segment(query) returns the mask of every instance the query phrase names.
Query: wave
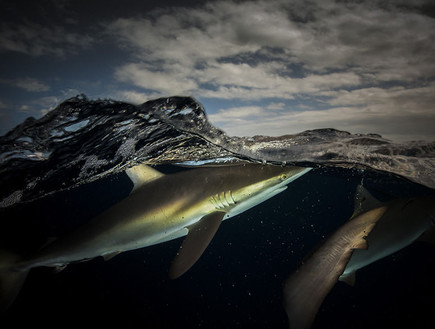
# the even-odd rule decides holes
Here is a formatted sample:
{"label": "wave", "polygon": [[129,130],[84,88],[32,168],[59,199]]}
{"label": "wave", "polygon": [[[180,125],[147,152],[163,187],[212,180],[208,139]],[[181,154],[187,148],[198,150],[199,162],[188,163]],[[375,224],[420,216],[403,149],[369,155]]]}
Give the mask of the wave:
{"label": "wave", "polygon": [[41,119],[29,118],[0,138],[0,207],[8,207],[18,203],[31,201],[59,191],[75,187],[118,172],[139,163],[145,163],[153,165],[173,163],[196,165],[207,163],[223,163],[240,160],[279,164],[321,167],[339,167],[378,171],[394,174],[430,188],[435,188],[435,142],[416,142],[394,143],[376,134],[352,134],[334,129],[321,129],[305,131],[297,134],[274,137],[269,136],[231,137],[212,125],[208,120],[203,106],[191,97],[173,97],[157,99],[138,105],[112,100],[90,100],[84,95],[79,95],[63,102]]}

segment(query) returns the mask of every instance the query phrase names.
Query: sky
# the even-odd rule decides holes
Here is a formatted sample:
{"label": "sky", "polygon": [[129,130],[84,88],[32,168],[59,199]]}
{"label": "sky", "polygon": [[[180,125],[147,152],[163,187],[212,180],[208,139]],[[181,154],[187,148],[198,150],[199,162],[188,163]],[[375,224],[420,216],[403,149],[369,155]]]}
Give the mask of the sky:
{"label": "sky", "polygon": [[211,122],[231,135],[243,136],[264,135],[276,136],[320,128],[334,128],[355,133],[377,133],[396,142],[412,140],[435,140],[435,6],[432,0],[365,1],[241,0],[204,1],[198,0],[123,0],[42,0],[36,1],[0,0],[0,136],[30,116],[39,118],[67,98],[83,93],[92,99],[107,98],[139,104],[152,99],[177,95],[194,97],[203,104]]}

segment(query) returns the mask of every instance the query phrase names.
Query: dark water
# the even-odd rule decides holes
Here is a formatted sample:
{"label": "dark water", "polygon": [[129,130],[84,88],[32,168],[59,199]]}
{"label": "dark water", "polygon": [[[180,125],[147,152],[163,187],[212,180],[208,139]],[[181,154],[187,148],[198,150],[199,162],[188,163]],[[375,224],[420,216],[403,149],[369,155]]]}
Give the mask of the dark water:
{"label": "dark water", "polygon": [[[380,200],[419,195],[434,195],[433,184],[434,143],[393,144],[376,135],[358,136],[334,130],[319,130],[281,138],[232,139],[207,123],[202,107],[189,98],[175,98],[154,101],[138,106],[117,102],[90,101],[82,97],[69,100],[40,121],[29,120],[1,139],[1,197],[3,201],[0,213],[3,226],[0,236],[3,245],[23,251],[36,248],[49,238],[61,235],[88,221],[103,210],[128,195],[132,186],[123,169],[141,161],[159,165],[158,169],[168,173],[180,168],[166,164],[176,162],[238,158],[269,162],[308,164],[317,168],[289,185],[287,190],[262,204],[223,223],[201,259],[181,278],[173,281],[167,278],[167,269],[181,242],[177,240],[122,254],[107,262],[99,259],[69,266],[58,275],[46,267],[32,270],[16,302],[1,320],[11,326],[29,323],[51,327],[62,325],[122,325],[126,327],[163,328],[287,328],[287,317],[281,305],[281,284],[310,250],[348,219],[353,211],[353,198],[356,187],[364,177],[364,185]],[[435,246],[416,243],[357,272],[357,285],[352,288],[339,282],[324,302],[313,328],[395,328],[400,325],[415,328],[433,328],[432,314],[435,310]]]}

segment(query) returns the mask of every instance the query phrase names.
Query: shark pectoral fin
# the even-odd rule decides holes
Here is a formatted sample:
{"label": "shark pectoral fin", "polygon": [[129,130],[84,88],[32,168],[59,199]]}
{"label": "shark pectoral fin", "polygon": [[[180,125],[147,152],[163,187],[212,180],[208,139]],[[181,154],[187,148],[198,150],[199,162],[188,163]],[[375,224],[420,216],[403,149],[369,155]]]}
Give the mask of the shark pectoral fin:
{"label": "shark pectoral fin", "polygon": [[128,169],[126,171],[127,174],[133,183],[134,185],[132,192],[134,191],[143,185],[149,182],[164,176],[164,174],[144,164],[140,164],[140,165],[135,166]]}
{"label": "shark pectoral fin", "polygon": [[353,287],[355,285],[356,279],[356,271],[353,271],[346,274],[342,274],[339,278],[339,281],[345,282],[347,284]]}
{"label": "shark pectoral fin", "polygon": [[200,257],[214,236],[225,214],[224,212],[214,212],[203,217],[200,221],[189,227],[189,231],[170,267],[169,276],[172,280],[178,278],[194,265],[194,264]]}

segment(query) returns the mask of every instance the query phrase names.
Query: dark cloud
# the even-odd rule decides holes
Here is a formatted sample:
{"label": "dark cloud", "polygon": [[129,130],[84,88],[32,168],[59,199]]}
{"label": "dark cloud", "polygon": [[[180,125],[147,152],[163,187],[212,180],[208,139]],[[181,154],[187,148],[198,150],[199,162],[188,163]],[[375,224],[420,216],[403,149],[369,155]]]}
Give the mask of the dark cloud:
{"label": "dark cloud", "polygon": [[62,57],[68,55],[77,53],[84,49],[91,47],[95,40],[93,37],[75,32],[68,31],[63,27],[56,26],[56,27],[37,24],[38,23],[30,23],[18,25],[3,23],[1,23],[0,42],[0,52],[4,52],[11,51],[33,56],[37,56],[48,55]]}
{"label": "dark cloud", "polygon": [[11,85],[25,90],[31,92],[41,92],[50,90],[50,87],[44,83],[33,78],[17,78],[15,79],[0,79],[0,83]]}

